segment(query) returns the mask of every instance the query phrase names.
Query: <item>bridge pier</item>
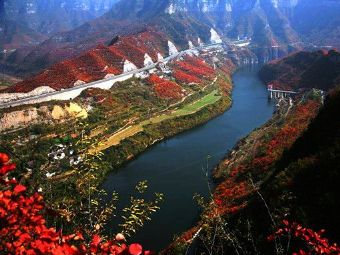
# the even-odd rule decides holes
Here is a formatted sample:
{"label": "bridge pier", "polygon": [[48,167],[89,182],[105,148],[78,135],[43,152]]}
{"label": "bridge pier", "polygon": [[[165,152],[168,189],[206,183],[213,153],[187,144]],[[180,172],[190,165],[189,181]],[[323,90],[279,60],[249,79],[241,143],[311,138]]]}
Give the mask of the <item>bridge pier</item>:
{"label": "bridge pier", "polygon": [[289,97],[289,105],[292,106],[293,106],[293,101],[291,97]]}

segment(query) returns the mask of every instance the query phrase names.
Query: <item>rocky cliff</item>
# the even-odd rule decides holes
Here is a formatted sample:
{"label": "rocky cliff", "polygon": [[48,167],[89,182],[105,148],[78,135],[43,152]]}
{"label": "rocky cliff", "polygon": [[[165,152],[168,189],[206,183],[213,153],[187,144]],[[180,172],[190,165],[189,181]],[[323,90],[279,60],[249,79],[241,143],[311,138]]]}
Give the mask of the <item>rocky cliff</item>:
{"label": "rocky cliff", "polygon": [[36,0],[13,0],[9,1],[5,0],[3,2],[7,15],[10,20],[14,20],[20,23],[25,24],[31,29],[45,35],[49,35],[74,28],[82,24],[103,14],[110,9],[117,0],[100,0],[96,1],[90,0],[78,0],[72,1],[58,0],[54,1]]}
{"label": "rocky cliff", "polygon": [[0,132],[3,132],[7,130],[21,128],[34,125],[34,124],[49,123],[57,123],[74,118],[87,118],[88,114],[86,110],[76,103],[72,103],[68,104],[36,106],[34,108],[33,106],[20,110],[11,111],[3,112],[0,117]]}
{"label": "rocky cliff", "polygon": [[[89,0],[80,0],[72,1],[58,0],[54,1],[34,0],[0,0],[0,60],[5,58],[8,63],[22,61],[22,58],[32,51],[32,49],[56,33],[73,29],[83,24],[100,16],[109,10],[117,0],[101,0],[97,1]],[[6,58],[10,53],[12,58]]]}

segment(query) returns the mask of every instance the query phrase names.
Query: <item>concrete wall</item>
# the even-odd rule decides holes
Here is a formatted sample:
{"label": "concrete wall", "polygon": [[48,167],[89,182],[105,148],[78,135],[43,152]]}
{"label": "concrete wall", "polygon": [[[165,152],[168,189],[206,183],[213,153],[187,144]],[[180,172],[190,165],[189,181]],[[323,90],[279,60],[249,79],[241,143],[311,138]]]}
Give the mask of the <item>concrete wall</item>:
{"label": "concrete wall", "polygon": [[[55,100],[56,101],[61,101],[73,99],[79,96],[82,92],[83,91],[89,88],[98,88],[107,90],[111,88],[114,84],[114,83],[127,80],[133,77],[133,74],[132,74],[121,77],[119,77],[106,80],[103,80],[87,84],[77,87],[49,93],[42,96],[43,95],[38,95],[25,101],[13,102],[10,106],[14,106],[26,104],[33,104]],[[15,97],[17,101],[19,99],[17,98],[22,98],[23,101],[25,97],[17,97],[23,93],[12,93],[11,93],[14,99]],[[0,103],[2,103],[1,98],[0,99]],[[17,94],[18,96],[13,95]],[[27,93],[26,96],[27,98]]]}

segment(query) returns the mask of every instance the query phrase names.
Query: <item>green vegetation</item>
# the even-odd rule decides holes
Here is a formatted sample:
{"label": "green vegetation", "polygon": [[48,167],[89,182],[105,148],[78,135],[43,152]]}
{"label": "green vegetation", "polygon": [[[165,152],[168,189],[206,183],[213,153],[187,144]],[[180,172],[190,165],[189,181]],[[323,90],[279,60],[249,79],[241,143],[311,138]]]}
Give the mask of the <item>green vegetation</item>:
{"label": "green vegetation", "polygon": [[215,90],[203,97],[199,100],[191,104],[189,104],[182,108],[174,112],[173,116],[179,116],[186,115],[194,113],[210,104],[212,104],[218,101],[221,97],[221,95],[218,95],[218,90]]}
{"label": "green vegetation", "polygon": [[[133,79],[116,84],[111,90],[91,89],[85,91],[74,101],[82,107],[91,106],[88,119],[80,123],[74,119],[58,123],[42,123],[1,135],[1,147],[10,153],[14,161],[18,163],[17,176],[26,175],[29,187],[42,189],[47,204],[62,215],[65,221],[56,223],[62,225],[69,221],[82,222],[89,215],[79,215],[78,210],[81,206],[86,207],[83,201],[88,199],[89,194],[96,201],[96,193],[101,194],[97,188],[109,172],[118,168],[156,142],[201,124],[222,113],[231,105],[231,86],[228,74],[218,70],[216,81],[213,76],[207,80],[203,80],[202,84],[190,85],[182,84],[183,98],[160,98],[155,92],[154,87],[145,80]],[[86,162],[82,156],[87,153],[92,155],[94,163],[89,167],[83,167]],[[132,207],[126,210],[134,211],[138,209],[140,202],[137,198],[131,202],[138,208]],[[51,109],[54,102],[42,103]],[[127,226],[128,232],[133,230],[135,226]],[[155,209],[158,205],[150,204],[151,210]],[[97,159],[98,150],[100,155]],[[78,156],[81,156],[80,162]]]}
{"label": "green vegetation", "polygon": [[111,136],[105,139],[105,140],[96,150],[100,151],[107,149],[113,146],[118,145],[121,141],[138,133],[143,131],[145,126],[159,123],[166,120],[182,116],[193,114],[205,107],[209,105],[217,102],[222,97],[216,94],[219,92],[215,90],[198,100],[192,103],[186,105],[176,110],[174,110],[169,113],[162,114],[158,116],[153,117],[138,124],[132,125],[125,128],[117,132]]}
{"label": "green vegetation", "polygon": [[0,80],[0,89],[3,89],[11,85],[12,85],[12,83],[6,80],[3,80],[1,77]]}
{"label": "green vegetation", "polygon": [[[109,160],[111,164],[111,167],[116,168],[128,160],[142,152],[148,147],[158,141],[174,135],[191,128],[204,123],[215,116],[224,112],[231,104],[231,100],[229,96],[231,92],[231,83],[225,83],[224,76],[221,76],[221,84],[225,90],[226,87],[229,94],[225,96],[222,96],[217,93],[218,90],[214,89],[211,91],[207,90],[206,94],[198,100],[196,96],[194,97],[188,98],[191,103],[186,104],[182,103],[177,109],[167,113],[142,122],[143,126],[139,125],[125,131],[127,136],[131,132],[137,132],[133,135],[129,136],[125,139],[120,140],[120,143],[103,151],[105,159]],[[183,115],[183,109],[185,109],[185,113],[190,113]],[[114,157],[114,161],[110,160]],[[121,139],[121,134],[119,136]]]}

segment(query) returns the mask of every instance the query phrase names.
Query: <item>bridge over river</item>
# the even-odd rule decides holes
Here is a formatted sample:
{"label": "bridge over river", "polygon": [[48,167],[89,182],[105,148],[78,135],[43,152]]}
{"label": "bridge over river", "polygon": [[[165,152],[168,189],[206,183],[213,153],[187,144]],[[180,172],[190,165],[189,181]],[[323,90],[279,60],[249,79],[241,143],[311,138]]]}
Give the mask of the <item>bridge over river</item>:
{"label": "bridge over river", "polygon": [[272,99],[274,98],[278,99],[280,98],[284,98],[291,97],[299,93],[299,92],[292,91],[286,90],[274,89],[273,85],[271,84],[269,85],[268,86],[268,98]]}

